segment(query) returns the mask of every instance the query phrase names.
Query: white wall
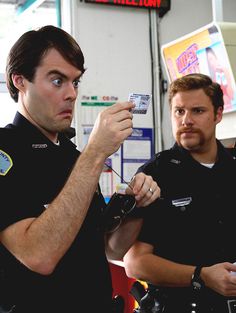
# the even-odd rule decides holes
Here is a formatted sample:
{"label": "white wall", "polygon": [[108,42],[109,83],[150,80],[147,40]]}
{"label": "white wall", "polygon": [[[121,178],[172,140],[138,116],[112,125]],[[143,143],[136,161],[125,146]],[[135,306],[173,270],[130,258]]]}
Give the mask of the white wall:
{"label": "white wall", "polygon": [[[103,96],[117,96],[119,101],[127,101],[129,92],[144,93],[151,93],[151,65],[150,52],[149,29],[149,15],[148,10],[144,9],[122,7],[83,3],[77,1],[77,18],[76,22],[77,26],[76,37],[80,45],[85,56],[85,65],[87,69],[82,80],[80,91],[79,103],[83,95],[90,96],[94,95]],[[138,116],[134,116],[134,127],[152,127],[152,107],[150,106],[146,115]],[[81,121],[81,108],[78,107],[77,119],[78,123],[77,131],[79,134]]]}
{"label": "white wall", "polygon": [[143,10],[123,8],[115,8],[108,6],[96,5],[80,3],[78,11],[78,39],[85,55],[85,64],[88,69],[86,73],[86,77],[83,83],[82,90],[91,94],[98,93],[111,94],[109,93],[117,94],[124,100],[126,100],[129,92],[134,91],[145,92],[150,89],[151,78],[150,71],[151,66],[150,59],[148,20],[148,15],[147,10]]}
{"label": "white wall", "polygon": [[[101,105],[87,106],[83,105],[84,102],[92,104],[92,96],[98,97],[99,102],[103,103],[103,96],[118,98],[109,102],[127,101],[130,92],[148,94],[152,94],[152,67],[150,47],[150,32],[149,10],[145,9],[124,7],[120,7],[108,5],[85,3],[78,0],[71,0],[71,11],[66,14],[71,16],[72,23],[71,26],[63,19],[63,25],[66,25],[67,31],[70,26],[72,35],[76,38],[84,54],[86,71],[81,82],[75,117],[76,139],[77,146],[81,150],[86,142],[90,130],[93,125],[98,114],[104,107]],[[143,163],[143,159],[149,159],[151,156],[151,135],[146,139],[144,135],[140,140],[126,142],[121,149],[111,157],[112,168],[127,181],[129,181],[139,166]],[[109,196],[115,191],[115,187],[121,180],[113,173],[102,173],[100,183],[103,194]],[[146,114],[135,114],[133,120],[133,124],[135,128],[153,128],[153,124],[152,103],[151,103]],[[128,155],[127,150],[132,151],[133,155]],[[62,1],[67,5],[67,0]],[[132,148],[126,148],[132,144]]]}
{"label": "white wall", "polygon": [[236,1],[234,0],[222,0],[223,12],[223,21],[228,22],[236,22]]}

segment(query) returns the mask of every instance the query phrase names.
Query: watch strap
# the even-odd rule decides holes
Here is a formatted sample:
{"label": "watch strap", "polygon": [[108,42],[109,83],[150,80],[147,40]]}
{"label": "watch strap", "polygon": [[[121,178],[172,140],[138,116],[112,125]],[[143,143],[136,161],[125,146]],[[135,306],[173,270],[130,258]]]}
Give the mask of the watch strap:
{"label": "watch strap", "polygon": [[193,277],[198,278],[196,279],[200,278],[200,274],[202,269],[202,266],[196,266],[195,271],[194,269]]}
{"label": "watch strap", "polygon": [[201,272],[203,266],[196,266],[196,267],[192,276],[191,283],[192,286],[194,290],[199,290],[203,287],[205,286],[204,282],[201,278],[200,276]]}

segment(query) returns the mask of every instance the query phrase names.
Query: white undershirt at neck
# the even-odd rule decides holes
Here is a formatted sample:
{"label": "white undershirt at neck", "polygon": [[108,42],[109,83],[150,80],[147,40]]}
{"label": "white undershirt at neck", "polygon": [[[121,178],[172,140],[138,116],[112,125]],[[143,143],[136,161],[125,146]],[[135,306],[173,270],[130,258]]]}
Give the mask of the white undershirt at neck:
{"label": "white undershirt at neck", "polygon": [[214,166],[214,163],[202,163],[200,164],[206,167],[211,168]]}

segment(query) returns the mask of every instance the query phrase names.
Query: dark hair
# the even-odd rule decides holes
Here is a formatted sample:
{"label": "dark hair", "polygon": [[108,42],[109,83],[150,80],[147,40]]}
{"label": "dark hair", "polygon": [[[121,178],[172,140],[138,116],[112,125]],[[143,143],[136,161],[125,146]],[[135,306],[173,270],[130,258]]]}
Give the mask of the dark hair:
{"label": "dark hair", "polygon": [[179,92],[193,90],[202,89],[205,93],[211,100],[212,104],[213,104],[215,113],[216,113],[218,108],[220,107],[224,107],[223,95],[223,91],[218,83],[212,81],[212,79],[208,76],[204,74],[198,73],[192,73],[179,78],[178,78],[171,83],[169,87],[169,104],[171,105],[172,100],[175,95]]}
{"label": "dark hair", "polygon": [[6,72],[7,86],[11,96],[16,103],[18,100],[18,94],[19,90],[14,86],[12,79],[12,74],[22,74],[28,81],[33,82],[35,74],[37,68],[40,64],[42,59],[49,49],[55,48],[68,62],[77,68],[83,73],[85,72],[84,63],[84,57],[79,45],[72,36],[60,28],[51,25],[47,25],[36,30],[32,30],[25,33],[17,40],[11,49],[8,56],[6,68]]}

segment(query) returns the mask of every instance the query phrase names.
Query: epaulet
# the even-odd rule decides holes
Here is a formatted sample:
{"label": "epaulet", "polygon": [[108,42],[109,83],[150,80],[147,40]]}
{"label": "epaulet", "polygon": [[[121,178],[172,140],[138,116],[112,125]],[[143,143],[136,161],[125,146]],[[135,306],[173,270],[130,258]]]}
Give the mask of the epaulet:
{"label": "epaulet", "polygon": [[14,128],[2,127],[0,127],[0,143],[7,141],[10,141],[12,138],[15,142],[16,140],[16,139],[19,135],[19,134],[16,128],[12,127]]}
{"label": "epaulet", "polygon": [[157,153],[156,155],[156,159],[159,161],[163,160],[167,161],[176,160],[174,159],[179,159],[179,155],[177,155],[176,151],[173,149],[168,149]]}
{"label": "epaulet", "polygon": [[16,130],[12,128],[0,127],[0,134],[3,135],[7,135],[10,134],[8,135],[16,133],[15,131]]}
{"label": "epaulet", "polygon": [[166,150],[164,150],[157,153],[156,156],[157,159],[171,157],[172,154],[173,156],[173,154],[172,150],[168,149]]}

